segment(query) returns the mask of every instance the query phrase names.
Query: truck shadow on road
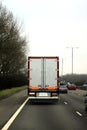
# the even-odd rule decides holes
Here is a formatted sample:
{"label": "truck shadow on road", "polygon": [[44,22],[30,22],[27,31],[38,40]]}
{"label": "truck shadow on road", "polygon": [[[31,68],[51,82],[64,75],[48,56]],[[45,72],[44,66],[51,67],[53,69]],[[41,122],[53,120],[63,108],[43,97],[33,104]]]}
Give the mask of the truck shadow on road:
{"label": "truck shadow on road", "polygon": [[34,102],[28,101],[28,105],[58,105],[60,103],[58,102]]}

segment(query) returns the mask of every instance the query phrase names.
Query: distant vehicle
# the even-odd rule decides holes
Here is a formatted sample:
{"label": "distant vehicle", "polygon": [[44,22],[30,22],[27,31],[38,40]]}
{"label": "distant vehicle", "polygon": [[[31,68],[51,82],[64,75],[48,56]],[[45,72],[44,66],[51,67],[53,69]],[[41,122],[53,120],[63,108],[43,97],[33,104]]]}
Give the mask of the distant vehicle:
{"label": "distant vehicle", "polygon": [[87,93],[85,96],[85,102],[84,100],[85,106],[85,111],[87,111]]}
{"label": "distant vehicle", "polygon": [[59,99],[59,57],[28,57],[28,93],[29,99],[30,101],[41,102],[57,102]]}
{"label": "distant vehicle", "polygon": [[59,88],[59,93],[68,93],[68,89],[66,84],[62,83],[60,83]]}
{"label": "distant vehicle", "polygon": [[76,85],[74,84],[67,84],[67,88],[70,90],[76,90]]}
{"label": "distant vehicle", "polygon": [[83,86],[83,89],[87,90],[87,84],[83,84],[82,88]]}

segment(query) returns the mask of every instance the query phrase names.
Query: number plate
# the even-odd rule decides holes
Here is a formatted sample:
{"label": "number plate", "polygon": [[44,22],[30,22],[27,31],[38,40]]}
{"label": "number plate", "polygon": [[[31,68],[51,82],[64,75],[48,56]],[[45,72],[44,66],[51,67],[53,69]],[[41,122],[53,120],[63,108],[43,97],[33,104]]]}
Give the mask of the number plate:
{"label": "number plate", "polygon": [[49,96],[49,93],[38,93],[38,96],[43,97]]}

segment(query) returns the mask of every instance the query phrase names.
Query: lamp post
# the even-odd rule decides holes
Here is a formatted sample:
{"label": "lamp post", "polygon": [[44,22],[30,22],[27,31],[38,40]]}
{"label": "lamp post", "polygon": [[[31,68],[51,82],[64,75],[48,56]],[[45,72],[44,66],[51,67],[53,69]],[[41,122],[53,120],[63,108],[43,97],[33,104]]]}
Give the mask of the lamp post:
{"label": "lamp post", "polygon": [[64,72],[64,62],[65,58],[62,58],[61,61],[61,76],[63,76]]}
{"label": "lamp post", "polygon": [[63,75],[63,57],[62,59],[62,77]]}
{"label": "lamp post", "polygon": [[79,48],[77,47],[68,47],[66,48],[71,48],[72,54],[72,75],[73,73],[73,52],[74,48]]}

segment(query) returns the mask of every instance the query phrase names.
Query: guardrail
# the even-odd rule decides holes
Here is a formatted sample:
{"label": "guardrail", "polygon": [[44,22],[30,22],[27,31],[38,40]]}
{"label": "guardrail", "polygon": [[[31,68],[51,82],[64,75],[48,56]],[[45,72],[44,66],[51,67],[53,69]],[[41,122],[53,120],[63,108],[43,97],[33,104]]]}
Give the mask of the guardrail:
{"label": "guardrail", "polygon": [[77,86],[77,88],[83,90],[87,90],[87,87],[85,86]]}

